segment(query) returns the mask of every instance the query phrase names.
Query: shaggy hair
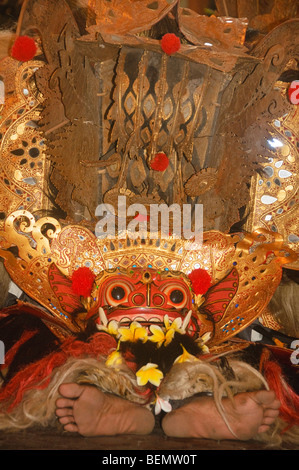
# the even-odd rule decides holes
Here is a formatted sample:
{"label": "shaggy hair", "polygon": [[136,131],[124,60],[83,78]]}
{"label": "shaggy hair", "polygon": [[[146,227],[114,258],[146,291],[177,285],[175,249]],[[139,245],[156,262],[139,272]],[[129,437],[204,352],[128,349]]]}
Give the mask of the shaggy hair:
{"label": "shaggy hair", "polygon": [[[2,406],[2,412],[0,416],[0,429],[12,432],[35,426],[62,428],[55,416],[56,401],[59,396],[59,388],[62,383],[76,383],[95,386],[104,392],[116,395],[143,406],[150,407],[143,389],[137,385],[135,374],[125,365],[115,369],[106,366],[104,360],[87,358],[83,359],[70,359],[62,366],[54,370],[49,385],[45,388],[37,387],[27,392],[22,401],[12,412],[6,413]],[[217,409],[233,434],[221,403],[222,398],[227,397],[233,400],[234,394],[242,392],[269,388],[261,374],[251,366],[241,360],[234,358],[228,359],[225,370],[220,365],[220,361],[208,362],[187,362],[174,365],[163,381],[159,390],[159,396],[164,399],[174,401],[184,400],[201,393],[207,393],[213,395]],[[298,444],[299,438],[299,427],[295,427],[285,432],[281,433],[287,424],[278,418],[269,432],[256,435],[256,440],[262,441],[270,446],[279,445],[283,443]]]}
{"label": "shaggy hair", "polygon": [[35,425],[39,425],[44,427],[56,425],[57,421],[55,415],[56,401],[59,396],[59,388],[62,383],[74,383],[94,385],[98,387],[104,392],[112,392],[117,395],[137,403],[144,404],[144,399],[140,398],[135,388],[136,386],[135,376],[131,370],[126,367],[122,369],[112,369],[107,367],[104,362],[93,358],[75,359],[71,358],[64,365],[54,370],[49,384],[45,389],[43,386],[43,381],[37,386],[26,393],[23,398],[22,402],[18,405],[9,413],[6,410],[7,404],[2,404],[2,411],[0,407],[0,429],[14,431],[31,427]]}
{"label": "shaggy hair", "polygon": [[299,315],[298,311],[299,299],[299,284],[288,277],[285,273],[269,304],[268,308],[274,317],[281,326],[281,332],[291,337],[299,338]]}

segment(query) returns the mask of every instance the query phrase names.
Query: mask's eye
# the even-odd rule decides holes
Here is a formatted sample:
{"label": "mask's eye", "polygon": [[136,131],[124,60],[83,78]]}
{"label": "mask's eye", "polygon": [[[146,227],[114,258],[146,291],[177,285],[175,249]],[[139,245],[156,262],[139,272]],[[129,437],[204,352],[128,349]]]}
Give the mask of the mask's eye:
{"label": "mask's eye", "polygon": [[173,289],[169,295],[169,299],[170,299],[172,303],[176,304],[180,304],[184,299],[184,294],[181,290],[177,289]]}
{"label": "mask's eye", "polygon": [[177,282],[170,281],[161,289],[163,293],[167,298],[167,303],[173,307],[180,309],[184,308],[187,304],[189,299],[188,289],[181,285]]}
{"label": "mask's eye", "polygon": [[125,291],[122,286],[117,286],[112,289],[111,294],[112,298],[116,300],[121,300],[126,296]]}
{"label": "mask's eye", "polygon": [[104,301],[106,305],[115,306],[128,302],[129,296],[133,289],[131,285],[123,280],[117,279],[113,279],[107,286],[104,293]]}

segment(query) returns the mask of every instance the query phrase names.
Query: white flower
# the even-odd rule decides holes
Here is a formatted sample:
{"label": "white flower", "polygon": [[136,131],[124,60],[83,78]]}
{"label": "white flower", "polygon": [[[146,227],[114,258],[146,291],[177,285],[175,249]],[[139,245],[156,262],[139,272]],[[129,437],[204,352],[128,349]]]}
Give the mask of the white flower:
{"label": "white flower", "polygon": [[169,401],[165,400],[157,395],[156,394],[155,409],[155,415],[158,415],[161,411],[162,410],[168,413],[168,412],[172,411],[172,407]]}

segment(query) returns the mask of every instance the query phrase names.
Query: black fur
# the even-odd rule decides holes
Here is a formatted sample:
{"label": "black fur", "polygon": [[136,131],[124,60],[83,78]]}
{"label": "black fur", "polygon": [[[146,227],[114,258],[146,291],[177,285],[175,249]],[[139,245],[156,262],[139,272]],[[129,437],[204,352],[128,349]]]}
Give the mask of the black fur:
{"label": "black fur", "polygon": [[5,351],[7,354],[17,341],[21,339],[23,333],[28,331],[35,332],[33,336],[18,348],[13,360],[3,378],[5,384],[19,371],[27,365],[44,357],[58,348],[60,343],[56,336],[50,331],[40,319],[26,313],[22,314],[18,313],[16,315],[12,314],[0,320],[0,338],[3,342],[5,347]]}
{"label": "black fur", "polygon": [[162,345],[159,347],[154,343],[150,341],[145,342],[139,341],[134,343],[124,342],[120,344],[120,350],[125,356],[128,352],[132,354],[136,362],[137,368],[139,368],[149,363],[157,364],[159,368],[163,373],[165,375],[171,368],[176,358],[182,354],[183,350],[182,345],[191,355],[198,356],[201,352],[201,351],[198,345],[192,337],[185,335],[176,332],[174,337],[170,343],[166,346]]}

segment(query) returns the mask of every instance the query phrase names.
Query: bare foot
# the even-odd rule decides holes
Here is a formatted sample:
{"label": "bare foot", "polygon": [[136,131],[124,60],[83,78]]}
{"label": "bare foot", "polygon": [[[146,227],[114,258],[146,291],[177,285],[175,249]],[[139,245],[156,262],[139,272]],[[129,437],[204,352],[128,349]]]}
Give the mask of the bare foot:
{"label": "bare foot", "polygon": [[164,417],[162,424],[163,429],[166,435],[174,437],[184,437],[218,439],[234,439],[247,440],[251,439],[258,433],[266,432],[279,414],[280,403],[276,398],[274,392],[261,390],[256,392],[240,393],[234,397],[234,405],[227,397],[222,401],[227,419],[233,434],[229,429],[217,409],[213,398],[209,397],[197,398],[170,413]]}
{"label": "bare foot", "polygon": [[154,417],[150,411],[145,408],[113,395],[107,394],[92,386],[88,386],[76,384],[62,384],[58,390],[62,397],[57,399],[56,404],[56,414],[65,431],[80,433],[83,436],[98,436],[124,434],[149,434],[153,429],[155,421]]}

